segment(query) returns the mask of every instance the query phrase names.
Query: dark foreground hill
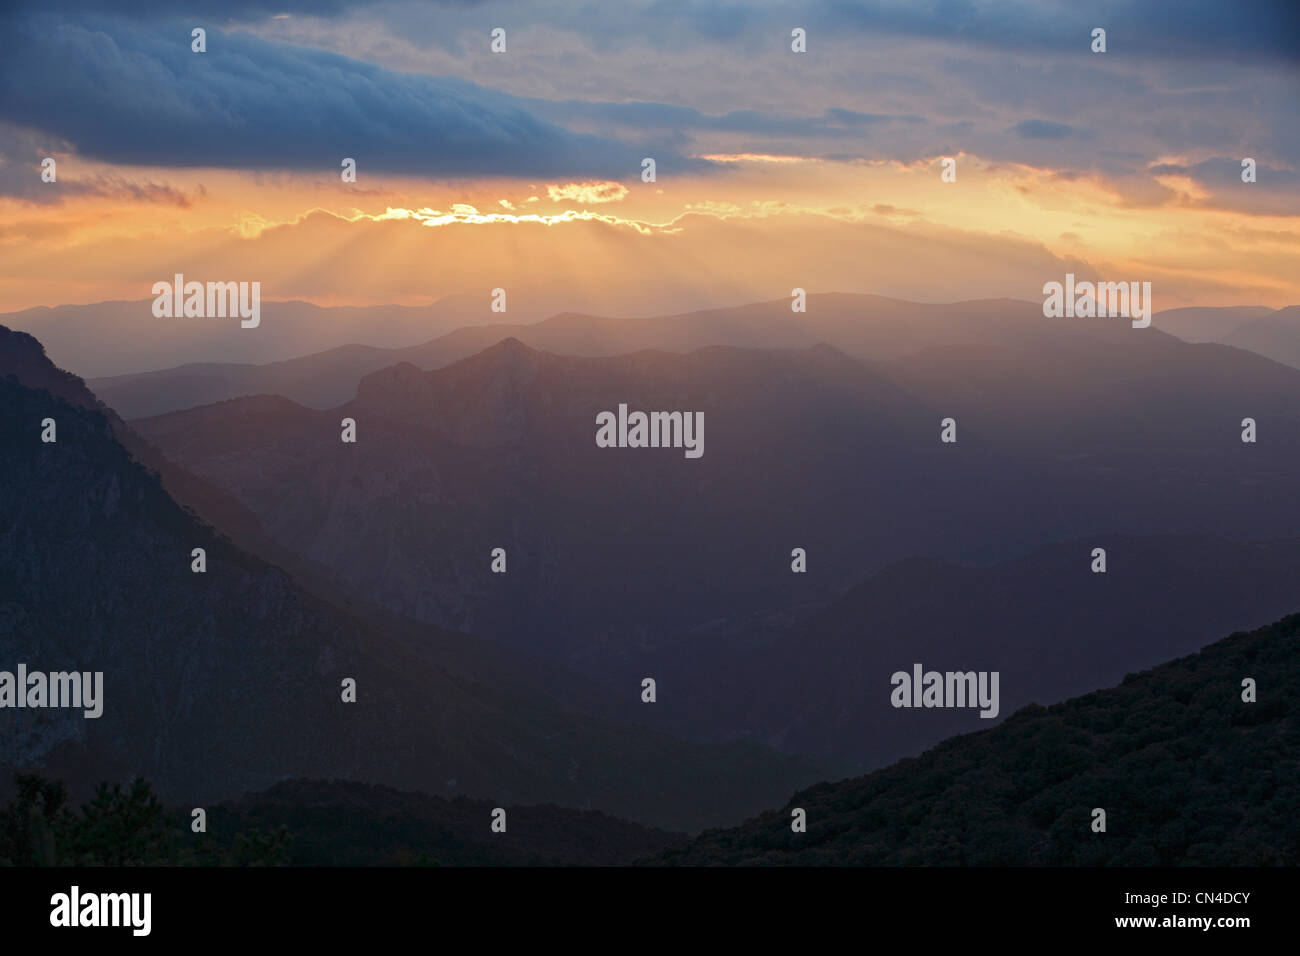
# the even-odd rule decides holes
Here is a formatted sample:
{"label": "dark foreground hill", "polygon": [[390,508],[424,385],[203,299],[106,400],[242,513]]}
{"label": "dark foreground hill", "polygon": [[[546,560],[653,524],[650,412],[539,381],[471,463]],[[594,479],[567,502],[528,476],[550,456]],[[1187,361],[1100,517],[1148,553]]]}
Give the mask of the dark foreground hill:
{"label": "dark foreground hill", "polygon": [[[1253,632],[1233,634],[1195,654],[1127,678],[1120,685],[1047,708],[1027,706],[995,729],[951,739],[920,756],[860,778],[821,784],[796,794],[782,809],[768,812],[736,828],[706,832],[686,846],[665,851],[651,862],[674,865],[1296,865],[1300,860],[1300,725],[1295,714],[1300,692],[1300,614]],[[807,811],[807,833],[791,832],[792,809]],[[1258,702],[1243,702],[1243,680],[1257,681]],[[1092,830],[1094,808],[1105,810],[1106,832]]]}
{"label": "dark foreground hill", "polygon": [[233,847],[240,834],[272,835],[282,844],[281,859],[291,865],[349,866],[422,865],[428,866],[623,865],[685,839],[684,835],[646,827],[599,812],[540,805],[506,808],[506,832],[491,831],[493,803],[464,797],[447,799],[383,787],[336,781],[290,781],[211,810],[208,833],[218,848]]}
{"label": "dark foreground hill", "polygon": [[[1048,708],[1028,706],[995,730],[951,739],[930,752],[862,778],[818,785],[795,795],[786,806],[732,829],[708,831],[693,841],[597,813],[542,806],[508,808],[506,833],[490,831],[491,803],[461,797],[451,800],[348,782],[294,780],[208,809],[206,834],[193,835],[187,808],[164,810],[142,781],[129,788],[105,787],[77,813],[66,808],[62,787],[31,777],[19,780],[19,796],[0,811],[0,864],[355,865],[615,865],[637,858],[647,865],[1294,865],[1300,858],[1300,750],[1293,704],[1300,689],[1299,614],[1254,632],[1236,634],[1193,655],[1128,678],[1119,686]],[[808,832],[793,834],[789,820],[795,807],[807,812]],[[1242,680],[1256,680],[1258,701],[1243,701]],[[1092,829],[1095,808],[1106,811],[1105,832]]]}
{"label": "dark foreground hill", "polygon": [[16,778],[16,797],[0,810],[0,866],[441,866],[622,865],[686,839],[684,835],[648,828],[601,813],[543,805],[507,807],[504,832],[492,831],[493,802],[463,798],[448,799],[354,782],[295,780],[206,809],[205,832],[192,832],[192,807],[165,808],[142,778],[127,786],[101,785],[94,798],[74,810],[62,784],[32,774]]}

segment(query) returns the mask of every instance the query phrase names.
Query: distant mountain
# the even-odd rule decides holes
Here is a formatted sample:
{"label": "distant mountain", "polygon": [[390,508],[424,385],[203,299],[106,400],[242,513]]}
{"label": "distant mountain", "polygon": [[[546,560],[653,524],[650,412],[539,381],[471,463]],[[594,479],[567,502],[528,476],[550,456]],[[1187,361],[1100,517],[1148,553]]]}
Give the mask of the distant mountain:
{"label": "distant mountain", "polygon": [[[685,355],[649,351],[608,358],[560,357],[508,340],[440,371],[400,365],[367,376],[354,401],[327,413],[264,395],[138,421],[142,433],[181,465],[244,503],[279,544],[339,575],[366,598],[406,615],[558,655],[569,662],[663,644],[677,633],[721,621],[731,628],[808,603],[824,603],[889,564],[914,554],[967,563],[1001,561],[1044,543],[1095,535],[1210,534],[1241,540],[1300,535],[1300,504],[1293,487],[1300,470],[1300,373],[1237,349],[1185,343],[1157,331],[1083,322],[1035,343],[933,347],[884,363],[861,363],[826,345],[800,351],[707,348]],[[701,411],[706,422],[703,457],[688,460],[680,449],[597,448],[596,415],[627,408]],[[1249,415],[1258,422],[1259,442],[1241,443],[1241,420]],[[791,551],[807,548],[809,573],[791,574]],[[956,419],[958,443],[940,442],[940,420]],[[357,444],[339,441],[343,417],[357,421]],[[507,574],[489,570],[494,547],[508,552]]]}
{"label": "distant mountain", "polygon": [[41,340],[53,362],[84,377],[113,376],[175,366],[182,355],[195,363],[242,363],[275,361],[345,346],[360,339],[377,348],[402,346],[494,318],[486,296],[473,302],[464,297],[449,297],[427,306],[322,307],[303,301],[261,301],[259,326],[242,329],[238,318],[157,318],[153,313],[153,299],[35,308],[0,315],[0,325],[29,333]]}
{"label": "distant mountain", "polygon": [[1247,350],[1295,368],[1300,368],[1300,306],[1291,306],[1277,310],[1255,307],[1213,309],[1197,308],[1177,309],[1157,314],[1154,321],[1156,326],[1189,342],[1215,342]]}
{"label": "distant mountain", "polygon": [[[858,359],[891,360],[931,347],[986,345],[1031,348],[1040,342],[1061,342],[1115,334],[1114,321],[1045,320],[1040,304],[1004,299],[928,305],[860,293],[809,295],[807,312],[792,313],[789,299],[648,319],[627,319],[563,313],[535,323],[494,324],[457,329],[421,345],[392,349],[353,345],[268,364],[191,364],[157,371],[91,379],[94,392],[129,420],[248,395],[276,394],[312,408],[332,408],[351,400],[362,377],[401,362],[432,371],[478,353],[507,338],[514,338],[534,349],[572,356],[614,356],[648,349],[686,353],[708,346],[803,349],[825,342]],[[1253,312],[1258,310],[1195,310],[1199,313]],[[1171,312],[1155,316],[1157,328]]]}
{"label": "distant mountain", "polygon": [[96,394],[130,420],[250,395],[265,394],[280,395],[312,408],[330,408],[344,403],[355,395],[356,385],[363,376],[396,363],[407,349],[384,349],[360,345],[345,345],[328,351],[268,364],[196,363],[155,371],[91,379],[88,384]]}
{"label": "distant mountain", "polygon": [[[215,801],[293,777],[339,777],[445,794],[464,793],[515,803],[560,802],[683,830],[733,819],[818,773],[811,763],[783,758],[756,746],[695,746],[625,723],[584,715],[567,698],[574,681],[524,658],[499,668],[500,656],[473,639],[383,617],[357,616],[304,590],[282,571],[241,550],[181,508],[119,441],[109,415],[89,407],[76,379],[53,370],[32,337],[0,329],[0,670],[104,672],[104,716],[87,720],[80,710],[0,708],[0,768],[39,768],[80,785],[144,773],[170,801]],[[191,549],[206,549],[207,573],[191,572]],[[341,680],[357,680],[357,703],[341,702]],[[56,420],[57,443],[40,441],[44,418]],[[640,689],[626,689],[630,708]]]}
{"label": "distant mountain", "polygon": [[[1293,704],[1300,692],[1300,615],[1250,633],[1236,633],[1195,654],[1126,678],[1119,686],[1048,707],[1026,706],[997,728],[950,739],[921,756],[859,778],[817,785],[737,828],[705,832],[687,846],[668,849],[647,862],[674,865],[969,865],[1192,866],[1295,865],[1300,862],[1300,832],[1295,823],[1300,804],[1300,729]],[[807,833],[792,833],[792,810],[806,811]],[[1244,680],[1257,682],[1257,703],[1242,702]],[[1105,812],[1105,833],[1091,829],[1097,807]]]}
{"label": "distant mountain", "polygon": [[1237,328],[1253,320],[1272,314],[1275,310],[1261,306],[1242,306],[1238,307],[1187,307],[1171,309],[1156,313],[1153,318],[1154,327],[1189,342],[1223,342]]}
{"label": "distant mountain", "polygon": [[[607,633],[621,646],[715,618],[833,594],[897,553],[938,548],[953,535],[953,517],[933,508],[933,502],[957,500],[971,483],[997,498],[997,458],[973,443],[953,454],[938,442],[939,414],[869,369],[827,346],[801,352],[706,349],[685,356],[651,351],[613,358],[563,358],[507,341],[435,373],[402,364],[365,378],[354,401],[332,412],[314,411],[277,397],[252,397],[138,421],[141,432],[183,466],[241,499],[279,543],[335,571],[363,595],[395,611],[570,658],[583,656]],[[682,448],[613,449],[596,447],[596,415],[619,406],[704,413],[703,456],[691,460]],[[789,552],[798,545],[815,549],[817,574],[792,577]],[[340,442],[340,420],[346,416],[357,421],[357,444]],[[507,574],[492,574],[489,555],[498,546],[507,552]],[[960,537],[984,539],[995,532],[991,522]],[[903,472],[927,481],[897,480]]]}
{"label": "distant mountain", "polygon": [[1300,306],[1291,306],[1241,324],[1220,340],[1225,344],[1247,349],[1289,366],[1300,368]]}

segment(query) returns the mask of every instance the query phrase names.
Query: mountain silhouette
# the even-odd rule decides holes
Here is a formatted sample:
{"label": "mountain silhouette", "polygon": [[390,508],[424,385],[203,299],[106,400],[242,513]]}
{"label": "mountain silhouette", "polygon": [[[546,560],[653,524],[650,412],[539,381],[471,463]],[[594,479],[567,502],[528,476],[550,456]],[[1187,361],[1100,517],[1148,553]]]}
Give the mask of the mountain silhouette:
{"label": "mountain silhouette", "polygon": [[[352,344],[265,364],[206,362],[90,379],[92,390],[129,420],[248,395],[277,394],[312,408],[333,408],[352,399],[363,376],[403,362],[427,370],[444,367],[513,337],[532,348],[572,356],[611,356],[649,349],[686,353],[708,346],[799,349],[826,342],[855,357],[872,360],[896,359],[929,347],[979,344],[1027,347],[1103,334],[1118,342],[1115,320],[1046,320],[1039,304],[1005,299],[936,304],[918,303],[872,295],[827,293],[808,296],[808,312],[792,313],[788,299],[646,319],[615,318],[564,312],[537,322],[466,326],[410,347],[380,348],[372,344]],[[1271,312],[1266,309],[1178,309],[1156,314],[1154,327],[1193,341],[1218,339],[1247,317]],[[360,329],[383,324],[382,310],[374,317],[347,316]],[[1216,334],[1197,337],[1207,327]]]}
{"label": "mountain silhouette", "polygon": [[[145,436],[183,466],[240,498],[279,543],[340,574],[361,594],[397,612],[571,658],[591,651],[591,635],[609,632],[637,641],[746,608],[770,607],[773,595],[828,595],[859,580],[875,561],[918,547],[936,547],[951,534],[951,521],[930,503],[957,497],[970,482],[992,489],[996,461],[976,447],[946,457],[937,439],[939,414],[860,363],[825,345],[799,352],[711,348],[685,355],[649,351],[611,358],[560,357],[508,340],[434,373],[401,364],[364,378],[354,401],[331,412],[315,411],[269,395],[242,399],[135,422]],[[681,449],[609,449],[595,445],[597,415],[620,406],[704,413],[704,455],[690,460]],[[791,581],[790,549],[813,541],[823,573]],[[892,462],[933,475],[926,483],[897,481]],[[508,573],[492,574],[489,555],[496,547],[506,550]],[[357,443],[339,441],[343,417],[357,421]]]}
{"label": "mountain silhouette", "polygon": [[[0,569],[0,668],[104,673],[104,711],[97,720],[67,709],[0,709],[0,768],[41,769],[81,787],[143,773],[168,801],[215,801],[295,777],[337,777],[444,794],[463,793],[503,801],[588,807],[683,831],[734,818],[817,773],[813,765],[752,746],[693,746],[631,724],[581,713],[567,698],[575,683],[556,671],[520,658],[507,670],[494,650],[475,651],[480,641],[379,615],[353,614],[304,590],[285,571],[245,552],[170,499],[159,477],[131,456],[105,412],[87,406],[74,378],[53,370],[32,337],[4,330],[0,332]],[[206,572],[191,572],[193,548],[206,550]],[[41,442],[42,420],[56,421],[57,442]],[[356,703],[341,700],[343,678],[356,680]],[[640,690],[628,687],[629,710]]]}
{"label": "mountain silhouette", "polygon": [[1300,307],[1290,306],[1239,324],[1220,340],[1224,344],[1246,349],[1268,357],[1280,363],[1300,368]]}
{"label": "mountain silhouette", "polygon": [[324,307],[298,300],[260,302],[260,324],[254,329],[241,328],[240,318],[206,318],[162,319],[153,314],[153,300],[116,301],[32,308],[0,315],[0,324],[37,336],[56,365],[73,370],[83,377],[120,375],[175,366],[179,355],[218,364],[282,360],[341,347],[355,341],[360,329],[371,346],[391,348],[421,341],[492,316],[477,301],[471,304],[465,296],[449,296],[427,306],[388,305],[361,307],[342,306]]}
{"label": "mountain silhouette", "polygon": [[[883,362],[861,362],[826,344],[802,350],[706,348],[686,354],[646,351],[611,357],[573,357],[537,351],[512,338],[439,370],[396,365],[363,378],[354,400],[332,411],[313,410],[275,396],[250,397],[137,421],[137,428],[172,459],[249,507],[277,543],[336,574],[368,599],[409,617],[490,636],[576,664],[653,646],[712,622],[734,628],[798,606],[828,602],[885,566],[914,555],[969,564],[1005,561],[1043,544],[1094,535],[1206,534],[1240,541],[1300,535],[1300,505],[1292,491],[1300,466],[1300,372],[1246,352],[1112,323],[1030,344],[938,346]],[[619,407],[703,412],[705,451],[694,461],[678,450],[597,447],[596,416]],[[498,547],[509,555],[506,575],[491,573],[489,555]],[[808,551],[808,574],[790,573],[794,548]],[[941,443],[941,419],[955,418],[958,442]],[[339,441],[344,417],[357,421],[357,444]],[[1258,422],[1259,442],[1241,442],[1245,417]]]}

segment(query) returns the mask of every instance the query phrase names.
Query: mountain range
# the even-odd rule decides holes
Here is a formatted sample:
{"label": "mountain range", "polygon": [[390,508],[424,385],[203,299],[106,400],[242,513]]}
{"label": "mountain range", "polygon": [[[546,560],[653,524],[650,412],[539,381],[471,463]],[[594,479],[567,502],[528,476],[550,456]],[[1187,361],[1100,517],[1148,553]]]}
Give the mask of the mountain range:
{"label": "mountain range", "polygon": [[261,301],[258,327],[242,329],[239,318],[159,318],[153,314],[153,300],[110,301],[84,305],[37,307],[0,315],[0,324],[38,337],[57,366],[76,370],[82,377],[109,376],[174,366],[178,355],[220,363],[272,362],[347,345],[360,333],[376,346],[398,346],[493,318],[486,299],[473,303],[463,296],[451,296],[425,306],[320,306],[304,301]]}
{"label": "mountain range", "polygon": [[[482,642],[308,592],[282,569],[241,549],[173,501],[158,474],[145,468],[118,438],[122,428],[73,377],[55,370],[32,337],[5,329],[0,341],[0,659],[10,669],[100,671],[104,676],[104,716],[86,720],[78,710],[7,708],[0,712],[0,768],[42,769],[83,789],[100,780],[146,775],[167,800],[217,801],[293,777],[334,777],[512,802],[596,806],[625,817],[682,831],[725,820],[824,772],[824,768],[751,745],[693,745],[581,707],[606,707],[580,680],[522,654],[505,656]],[[41,442],[43,419],[55,420],[57,441]],[[343,679],[356,680],[356,703],[343,703]],[[206,551],[206,572],[192,572],[193,548]],[[625,712],[638,706],[639,685],[627,687]]]}
{"label": "mountain range", "polygon": [[[285,777],[322,775],[436,792],[593,808],[684,831],[758,807],[758,795],[814,775],[878,767],[953,735],[1002,720],[1030,701],[1051,703],[1193,649],[1232,627],[1257,625],[1297,609],[1293,570],[1300,564],[1300,507],[1291,492],[1300,465],[1300,371],[1214,341],[1188,342],[1123,320],[1048,321],[1030,304],[1006,300],[927,306],[863,296],[810,296],[810,313],[793,315],[784,301],[656,320],[605,320],[575,314],[513,328],[568,350],[597,354],[556,354],[501,335],[503,327],[461,328],[414,353],[421,365],[375,349],[338,349],[335,388],[351,397],[324,409],[273,394],[256,394],[134,420],[128,425],[73,376],[55,369],[33,339],[6,333],[0,370],[8,373],[22,420],[10,423],[15,437],[45,403],[70,418],[78,449],[95,453],[64,476],[56,468],[58,446],[32,446],[42,468],[14,488],[15,527],[34,535],[42,514],[28,507],[37,490],[77,502],[61,518],[92,512],[110,523],[56,528],[51,541],[89,540],[95,569],[136,620],[155,613],[130,601],[148,563],[136,552],[109,568],[115,543],[139,539],[180,556],[162,590],[192,652],[213,657],[214,633],[245,591],[268,592],[268,602],[235,628],[270,674],[298,655],[374,668],[409,727],[436,723],[432,715],[491,746],[468,749],[439,731],[416,762],[384,748],[358,749],[340,775],[334,759],[349,748],[308,747],[298,763],[261,753],[222,789],[155,739],[152,761],[128,733],[92,750],[113,757],[79,775],[147,771],[167,796],[215,792],[218,798],[274,783],[267,768],[285,765]],[[889,676],[918,662],[944,670],[998,670],[1005,701],[995,722],[970,710],[901,711],[889,706]],[[701,415],[699,458],[678,448],[600,448],[598,416],[622,408]],[[72,766],[87,746],[77,722],[16,748],[8,763]],[[175,537],[211,542],[213,568],[244,568],[210,598],[196,602],[190,547]],[[663,792],[634,792],[632,753],[675,764]],[[38,551],[39,579],[80,577],[53,543]],[[302,707],[320,720],[336,701],[340,670],[317,665],[336,690]],[[30,629],[76,646],[71,624],[42,603],[54,625]],[[81,501],[83,487],[111,474],[111,503]],[[703,772],[708,806],[693,806],[681,780]],[[302,381],[316,388],[319,356],[299,360]],[[1206,332],[1214,317],[1185,315],[1172,325]],[[385,363],[349,384],[352,361]],[[426,671],[443,711],[419,699]],[[25,591],[8,604],[25,615],[39,600]],[[100,610],[68,607],[110,634]],[[638,701],[643,678],[658,683],[654,705]],[[267,633],[265,619],[287,617],[299,626]],[[1258,440],[1241,440],[1247,417],[1255,420]],[[134,380],[141,396],[166,378]],[[1105,548],[1108,568],[1097,574],[1095,548]],[[398,720],[386,712],[360,733]],[[950,418],[958,441],[940,438]]]}
{"label": "mountain range", "polygon": [[[374,337],[392,324],[382,306],[343,315],[329,322],[373,339],[368,344],[348,343],[323,351],[263,363],[206,361],[142,372],[138,358],[125,375],[89,375],[92,391],[130,420],[248,395],[275,394],[313,408],[332,408],[351,400],[362,377],[402,362],[430,371],[475,354],[509,337],[536,349],[571,356],[611,356],[649,349],[682,353],[713,345],[758,348],[805,348],[826,342],[859,359],[892,360],[931,347],[971,345],[1030,347],[1039,340],[1094,333],[1097,322],[1045,322],[1038,304],[1006,299],[928,305],[872,295],[822,294],[809,296],[807,312],[792,313],[789,299],[638,320],[560,312],[540,322],[494,323],[457,328],[415,346],[387,348],[376,346]],[[1177,308],[1155,314],[1154,327],[1190,342],[1212,341],[1241,347],[1300,368],[1300,318],[1293,309],[1242,308]],[[289,332],[303,343],[317,340],[290,324]],[[404,330],[410,339],[419,336],[418,320]]]}
{"label": "mountain range", "polygon": [[[134,426],[167,456],[247,507],[276,542],[395,614],[491,637],[512,648],[557,659],[608,688],[655,676],[664,695],[642,718],[665,732],[714,741],[746,739],[859,767],[878,766],[983,722],[970,711],[901,714],[888,706],[888,676],[915,663],[1003,671],[1008,706],[1075,695],[1199,646],[1227,628],[1264,622],[1297,610],[1300,508],[1291,490],[1300,467],[1300,372],[1237,349],[1104,322],[1041,327],[1041,319],[1016,310],[996,323],[942,312],[944,343],[884,360],[860,360],[826,344],[801,349],[708,347],[685,353],[646,350],[612,357],[560,356],[510,339],[432,372],[404,363],[365,376],[352,402],[325,412],[276,396],[254,396],[136,421]],[[601,449],[595,441],[597,414],[620,406],[701,411],[705,423],[703,456],[688,460],[679,449]],[[1241,442],[1245,416],[1257,419],[1259,441]],[[941,442],[941,419],[956,420],[957,443]],[[356,421],[357,443],[339,441],[343,418]],[[807,573],[792,572],[795,548],[806,551]],[[1098,546],[1107,550],[1106,573],[1091,570]],[[502,548],[507,572],[493,573],[491,555]]]}
{"label": "mountain range", "polygon": [[[824,344],[805,350],[706,348],[685,354],[646,351],[607,358],[571,357],[536,351],[511,338],[438,371],[400,364],[365,377],[354,400],[329,412],[306,408],[279,396],[255,396],[135,421],[140,433],[177,464],[244,503],[278,544],[332,571],[368,598],[401,614],[578,660],[611,635],[616,646],[651,645],[676,632],[810,602],[824,603],[892,562],[917,555],[961,562],[1003,561],[1045,543],[1095,535],[1207,534],[1246,541],[1300,535],[1292,476],[1300,472],[1300,372],[1243,351],[1110,324],[1046,334],[1035,344],[932,347],[888,362],[862,362]],[[678,449],[601,449],[595,442],[597,415],[619,408],[701,411],[705,425],[703,457],[688,460]],[[508,573],[492,574],[489,556],[498,547],[508,554]],[[790,573],[794,548],[808,551],[809,573]],[[1257,420],[1259,441],[1241,441],[1246,416]],[[340,441],[344,418],[356,421],[356,444]],[[956,443],[941,441],[943,419],[956,420]]]}

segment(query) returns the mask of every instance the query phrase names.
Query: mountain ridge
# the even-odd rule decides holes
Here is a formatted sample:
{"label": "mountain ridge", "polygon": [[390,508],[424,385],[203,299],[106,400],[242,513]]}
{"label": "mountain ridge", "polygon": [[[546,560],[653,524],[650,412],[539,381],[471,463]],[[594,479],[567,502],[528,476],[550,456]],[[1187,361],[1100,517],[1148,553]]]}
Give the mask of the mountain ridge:
{"label": "mountain ridge", "polygon": [[[265,392],[284,394],[312,408],[334,408],[354,398],[356,384],[369,373],[405,360],[425,370],[439,368],[480,351],[509,336],[549,351],[574,356],[611,356],[653,347],[683,353],[709,345],[761,348],[806,348],[826,340],[858,358],[893,359],[935,343],[972,341],[972,333],[1012,344],[1048,337],[1104,334],[1095,321],[1045,325],[1039,304],[1013,299],[979,299],[953,303],[925,303],[853,293],[821,293],[808,296],[808,313],[792,313],[787,299],[647,318],[621,319],[564,311],[538,321],[463,326],[415,345],[386,349],[356,344],[262,365],[191,364],[157,371],[91,379],[91,388],[130,420],[246,394]],[[1009,324],[1006,314],[1018,317]]]}

